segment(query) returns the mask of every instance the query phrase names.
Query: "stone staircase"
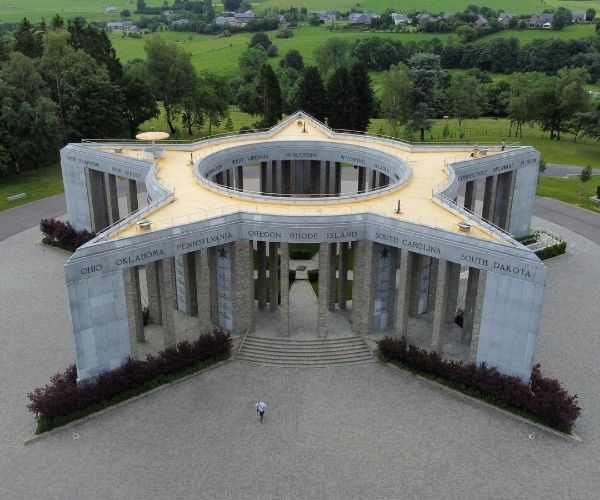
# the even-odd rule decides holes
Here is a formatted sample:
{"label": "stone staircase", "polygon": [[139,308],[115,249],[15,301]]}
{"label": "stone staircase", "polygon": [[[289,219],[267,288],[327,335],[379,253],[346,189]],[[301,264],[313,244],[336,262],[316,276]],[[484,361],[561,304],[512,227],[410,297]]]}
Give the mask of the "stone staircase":
{"label": "stone staircase", "polygon": [[267,365],[290,366],[322,366],[354,364],[362,364],[376,361],[363,340],[358,337],[351,337],[332,339],[293,340],[283,339],[276,339],[252,336],[247,336],[236,358],[237,360]]}

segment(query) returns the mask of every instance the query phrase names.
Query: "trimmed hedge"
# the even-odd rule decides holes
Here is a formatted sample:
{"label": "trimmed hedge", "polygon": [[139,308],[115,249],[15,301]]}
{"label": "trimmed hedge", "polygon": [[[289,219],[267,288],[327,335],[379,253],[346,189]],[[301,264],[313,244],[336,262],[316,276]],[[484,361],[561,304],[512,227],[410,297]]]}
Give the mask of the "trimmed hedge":
{"label": "trimmed hedge", "polygon": [[542,260],[545,260],[565,253],[567,245],[566,241],[563,241],[554,245],[544,248],[535,252],[538,257]]}
{"label": "trimmed hedge", "polygon": [[581,409],[577,404],[577,395],[570,396],[557,380],[543,377],[539,364],[533,367],[529,384],[518,377],[503,374],[483,363],[479,365],[443,360],[436,352],[429,352],[407,343],[404,338],[399,339],[387,337],[377,343],[383,358],[397,363],[417,373],[427,374],[447,385],[501,407],[518,413],[563,432],[569,432],[580,414]]}
{"label": "trimmed hedge", "polygon": [[101,373],[93,382],[76,384],[77,374],[75,365],[71,365],[62,373],[55,374],[46,386],[37,388],[27,395],[30,401],[27,408],[35,414],[38,425],[36,433],[41,433],[111,405],[198,370],[228,356],[232,345],[231,335],[220,330],[202,335],[194,342],[184,341],[177,344],[176,348],[164,350],[157,355],[148,355],[145,360],[134,360],[130,358],[119,368],[113,371]]}
{"label": "trimmed hedge", "polygon": [[40,222],[40,231],[44,234],[43,243],[48,245],[55,246],[73,252],[79,247],[86,243],[95,237],[95,233],[84,230],[76,230],[69,222],[65,222],[52,218],[48,219],[42,219]]}

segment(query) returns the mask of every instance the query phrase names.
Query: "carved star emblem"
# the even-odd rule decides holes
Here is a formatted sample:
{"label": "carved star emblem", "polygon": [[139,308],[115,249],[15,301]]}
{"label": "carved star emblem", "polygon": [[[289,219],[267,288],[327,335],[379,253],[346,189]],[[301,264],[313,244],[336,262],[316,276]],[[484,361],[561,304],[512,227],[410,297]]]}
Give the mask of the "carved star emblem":
{"label": "carved star emblem", "polygon": [[223,247],[218,250],[219,256],[220,259],[225,260],[227,259],[228,251]]}
{"label": "carved star emblem", "polygon": [[385,247],[381,250],[380,255],[381,259],[383,260],[387,259],[389,252],[389,250]]}

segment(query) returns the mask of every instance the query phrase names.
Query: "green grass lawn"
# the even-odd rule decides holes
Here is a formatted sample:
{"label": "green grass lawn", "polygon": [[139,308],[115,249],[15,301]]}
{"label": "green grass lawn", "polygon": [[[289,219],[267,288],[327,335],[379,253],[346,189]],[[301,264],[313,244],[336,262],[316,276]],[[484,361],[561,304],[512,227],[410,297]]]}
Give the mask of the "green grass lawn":
{"label": "green grass lawn", "polygon": [[[5,178],[0,178],[0,211],[6,210],[27,203],[63,192],[63,185],[60,164],[58,163],[38,170],[33,170],[25,172],[20,175],[16,175]],[[8,201],[7,197],[24,192],[27,193],[27,197],[12,201]]]}
{"label": "green grass lawn", "polygon": [[[120,14],[121,10],[128,9],[132,15],[131,19],[136,20],[139,16],[134,14],[136,7],[136,0],[19,0],[3,0],[0,4],[0,22],[16,22],[27,16],[31,22],[40,22],[43,17],[47,22],[57,13],[66,19],[82,16],[89,21],[121,21]],[[146,0],[146,6],[159,6],[163,4],[162,0]],[[110,5],[117,7],[117,12],[104,15],[104,8]]]}
{"label": "green grass lawn", "polygon": [[591,210],[600,214],[600,205],[589,200],[589,196],[596,196],[596,189],[600,184],[600,175],[593,175],[591,179],[583,185],[583,195],[581,195],[581,183],[578,177],[565,179],[563,178],[541,177],[537,189],[536,194],[539,196],[554,198],[577,206]]}
{"label": "green grass lawn", "polygon": [[[544,0],[541,4],[539,0],[488,0],[476,2],[469,0],[421,0],[417,3],[413,0],[395,0],[391,2],[387,0],[363,0],[359,3],[354,0],[330,0],[324,3],[318,0],[301,0],[292,4],[298,7],[305,6],[310,10],[334,10],[347,11],[353,8],[381,12],[388,8],[392,8],[398,11],[408,13],[418,11],[426,11],[431,13],[450,12],[461,12],[469,5],[486,6],[495,10],[501,10],[523,14],[540,12],[545,9],[563,6],[572,10],[584,11],[589,7],[593,7],[600,13],[600,1],[578,1]],[[268,8],[289,8],[290,2],[286,0],[268,0],[255,4],[256,10]]]}

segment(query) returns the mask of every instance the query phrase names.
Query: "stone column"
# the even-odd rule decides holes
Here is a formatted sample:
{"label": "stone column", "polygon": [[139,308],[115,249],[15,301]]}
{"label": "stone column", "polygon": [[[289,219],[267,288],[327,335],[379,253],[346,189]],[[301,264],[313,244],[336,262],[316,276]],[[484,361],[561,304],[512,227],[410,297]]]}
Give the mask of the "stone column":
{"label": "stone column", "polygon": [[222,186],[224,185],[224,174],[225,173],[221,172],[215,175],[215,183]]}
{"label": "stone column", "polygon": [[468,181],[465,186],[464,207],[470,211],[474,211],[475,206],[476,192],[476,181]]}
{"label": "stone column", "polygon": [[158,262],[159,276],[160,276],[161,304],[164,348],[174,348],[176,344],[175,319],[174,314],[174,305],[176,300],[175,283],[175,271],[173,258],[169,257]]}
{"label": "stone column", "polygon": [[301,161],[302,165],[302,175],[303,179],[302,184],[303,188],[301,192],[306,195],[311,193],[311,189],[312,185],[311,180],[311,161],[309,160]]}
{"label": "stone column", "polygon": [[458,301],[458,294],[460,282],[460,277],[461,265],[453,262],[447,262],[448,269],[448,293],[446,313],[446,324],[450,325],[454,324],[455,320]]}
{"label": "stone column", "polygon": [[515,176],[513,171],[509,171],[498,175],[498,179],[496,208],[495,224],[504,230],[508,229],[510,222],[510,216],[514,186],[514,180]]}
{"label": "stone column", "polygon": [[282,177],[281,164],[278,165],[278,161],[274,160],[272,162],[272,189],[273,193],[282,194]]}
{"label": "stone column", "polygon": [[281,335],[285,337],[289,336],[289,244],[284,242],[280,243],[280,294],[281,298],[280,311],[280,321]]}
{"label": "stone column", "polygon": [[337,247],[337,243],[329,243],[329,272],[328,281],[327,304],[329,311],[335,311],[335,304],[337,296],[337,286],[336,273]]}
{"label": "stone column", "polygon": [[355,335],[366,335],[370,333],[372,329],[374,304],[373,275],[373,259],[377,256],[374,250],[374,243],[370,241],[362,240],[356,243],[354,258],[353,285],[352,316],[351,314],[352,325],[352,329]]}
{"label": "stone column", "polygon": [[258,286],[257,294],[258,306],[259,310],[265,310],[267,302],[266,297],[266,242],[262,241],[257,241],[257,288]]}
{"label": "stone column", "polygon": [[281,171],[282,187],[281,192],[287,195],[291,194],[291,171],[290,160],[281,160]]}
{"label": "stone column", "polygon": [[472,336],[478,297],[478,289],[480,273],[481,272],[478,268],[469,267],[464,313],[463,325],[461,339],[463,341],[471,340]]}
{"label": "stone column", "polygon": [[239,165],[236,169],[236,189],[240,191],[243,191],[243,177],[244,179],[243,170],[243,165]]}
{"label": "stone column", "polygon": [[254,330],[254,304],[253,281],[253,261],[252,242],[248,240],[240,240],[232,243],[233,253],[232,271],[233,307],[233,333],[240,335]]}
{"label": "stone column", "polygon": [[148,294],[149,310],[149,322],[155,324],[162,324],[160,289],[158,266],[158,262],[151,262],[145,265],[147,290]]}
{"label": "stone column", "polygon": [[446,319],[448,300],[450,269],[449,263],[443,259],[435,259],[438,261],[437,268],[437,275],[435,291],[435,307],[434,311],[432,335],[431,346],[431,350],[441,354],[444,341],[444,332],[446,323]]}
{"label": "stone column", "polygon": [[485,291],[487,272],[482,269],[479,273],[477,288],[478,292],[475,302],[471,337],[470,348],[470,362],[475,363],[477,359],[477,352],[480,333],[481,321]]}
{"label": "stone column", "polygon": [[260,165],[260,192],[264,194],[265,193],[266,193],[268,189],[267,184],[267,174],[268,162],[261,162]]}
{"label": "stone column", "polygon": [[390,177],[388,175],[382,174],[380,172],[380,187],[384,187],[389,185],[390,181]]}
{"label": "stone column", "polygon": [[186,294],[188,298],[188,308],[187,313],[191,316],[196,316],[198,313],[197,288],[196,271],[195,267],[196,263],[195,252],[184,254],[184,269],[186,280]]}
{"label": "stone column", "polygon": [[327,337],[327,331],[328,302],[329,282],[330,252],[328,243],[321,243],[319,249],[319,274],[318,283],[319,287],[318,298],[318,316],[317,333],[318,337]]}
{"label": "stone column", "polygon": [[397,300],[396,291],[396,285],[398,262],[400,251],[398,248],[393,247],[389,247],[390,271],[389,282],[388,305],[388,326],[393,326],[395,316],[396,298]]}
{"label": "stone column", "polygon": [[429,278],[428,291],[428,300],[426,312],[431,312],[435,309],[436,305],[436,293],[438,274],[438,268],[439,260],[436,258],[431,258],[431,265]]}
{"label": "stone column", "polygon": [[331,164],[328,160],[326,163],[325,176],[325,188],[323,192],[326,194],[332,194],[333,190],[331,184]]}
{"label": "stone column", "polygon": [[341,163],[339,162],[335,162],[335,187],[334,194],[339,195],[341,192]]}
{"label": "stone column", "polygon": [[208,257],[208,251],[204,249],[193,253],[195,260],[196,304],[197,302],[198,325],[201,333],[212,331],[211,312],[211,286]]}
{"label": "stone column", "polygon": [[400,269],[398,279],[396,306],[395,335],[398,337],[404,337],[408,339],[408,325],[409,311],[411,292],[411,284],[413,272],[414,255],[412,251],[402,250],[400,258]]}
{"label": "stone column", "polygon": [[412,263],[410,276],[409,297],[409,317],[418,317],[420,290],[420,281],[423,256],[420,254],[414,253],[412,259]]}
{"label": "stone column", "polygon": [[320,187],[321,161],[317,160],[310,160],[311,176],[311,183],[310,194],[315,195],[320,194]]}
{"label": "stone column", "polygon": [[217,251],[216,247],[207,248],[208,259],[210,290],[210,316],[213,327],[217,327],[220,325],[219,308],[219,301],[217,259]]}
{"label": "stone column", "polygon": [[364,193],[366,190],[366,171],[365,167],[362,167],[358,166],[358,193]]}
{"label": "stone column", "polygon": [[112,224],[116,223],[120,218],[119,213],[118,196],[117,191],[116,176],[113,174],[107,174],[108,184],[108,192],[110,207],[110,219]]}
{"label": "stone column", "polygon": [[90,169],[88,169],[89,197],[92,219],[92,230],[97,232],[109,226],[109,212],[106,188],[105,176],[103,172]]}
{"label": "stone column", "polygon": [[127,198],[128,210],[130,214],[138,210],[139,206],[138,202],[137,185],[136,181],[129,179],[128,182],[128,194]]}
{"label": "stone column", "polygon": [[338,307],[342,310],[346,310],[347,305],[347,301],[346,297],[347,293],[348,266],[349,260],[349,242],[341,242],[339,245],[339,268],[338,273],[339,273],[338,296]]}
{"label": "stone column", "polygon": [[371,170],[370,190],[372,191],[373,190],[377,188],[377,171],[375,170]]}
{"label": "stone column", "polygon": [[319,193],[322,195],[328,194],[328,190],[329,192],[327,181],[328,183],[330,163],[331,162],[328,161],[324,162],[320,162],[319,183]]}
{"label": "stone column", "polygon": [[278,284],[279,280],[278,273],[279,266],[277,249],[278,245],[276,242],[269,242],[268,246],[269,252],[269,281],[270,285],[269,296],[270,310],[276,310],[278,306],[278,294],[279,296]]}
{"label": "stone column", "polygon": [[125,290],[125,294],[127,309],[127,315],[130,340],[133,354],[135,352],[135,342],[145,342],[140,286],[139,276],[137,267],[131,267],[123,270]]}
{"label": "stone column", "polygon": [[493,175],[485,178],[484,200],[483,201],[482,216],[485,220],[492,221],[494,217],[495,208],[496,188],[497,182],[496,184],[497,176]]}
{"label": "stone column", "polygon": [[229,169],[225,171],[225,184],[228,188],[232,188],[233,186],[233,173],[232,169]]}

